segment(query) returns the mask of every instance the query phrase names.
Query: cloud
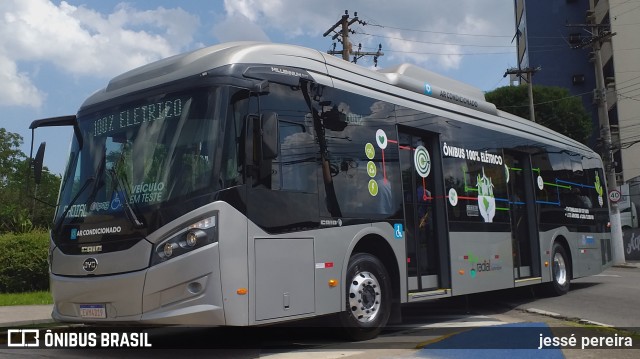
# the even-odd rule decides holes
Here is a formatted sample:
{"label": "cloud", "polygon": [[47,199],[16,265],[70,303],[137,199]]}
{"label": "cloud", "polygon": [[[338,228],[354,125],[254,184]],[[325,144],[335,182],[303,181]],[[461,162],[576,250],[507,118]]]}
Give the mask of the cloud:
{"label": "cloud", "polygon": [[38,107],[42,105],[45,95],[38,90],[30,81],[27,74],[23,73],[19,73],[15,63],[7,57],[0,54],[0,84],[0,106],[8,106],[12,105],[19,106],[31,106]]}
{"label": "cloud", "polygon": [[[514,33],[513,2],[504,0],[458,0],[454,6],[449,2],[422,0],[398,0],[377,3],[373,7],[370,1],[364,0],[349,1],[351,17],[357,9],[359,19],[365,21],[368,25],[354,24],[350,27],[357,32],[350,37],[354,45],[361,43],[364,51],[375,52],[380,43],[385,56],[379,60],[388,63],[408,62],[428,67],[435,67],[442,70],[458,69],[464,57],[458,54],[485,52],[498,50],[505,52],[513,49],[503,48],[480,47],[479,45],[496,46],[509,46],[510,36]],[[338,0],[308,1],[292,0],[224,0],[225,10],[228,17],[241,15],[255,24],[260,25],[268,34],[270,30],[284,34],[284,38],[294,42],[300,36],[311,36],[320,39],[323,33],[339,20],[345,10],[344,1]],[[505,37],[487,37],[455,35],[456,34],[489,34],[502,35]],[[330,36],[323,39],[329,49],[331,40]],[[364,61],[359,61],[364,66],[369,65]]]}
{"label": "cloud", "polygon": [[263,30],[263,29],[244,15],[240,13],[234,13],[215,25],[212,33],[220,42],[239,41],[259,41],[270,42],[268,35]]}
{"label": "cloud", "polygon": [[27,106],[39,107],[46,97],[34,84],[35,75],[20,70],[22,64],[38,61],[50,63],[69,74],[107,78],[133,68],[181,52],[193,43],[193,37],[199,23],[198,18],[179,8],[167,9],[160,7],[153,10],[140,11],[126,4],[118,4],[111,14],[102,14],[84,6],[74,7],[63,0],[58,6],[49,0],[3,0],[0,5],[0,80],[3,84],[0,94],[0,105]]}
{"label": "cloud", "polygon": [[[336,17],[332,10],[336,7],[343,8],[339,1],[328,1],[329,7],[326,1],[272,0],[224,0],[224,6],[228,16],[242,15],[254,23],[259,24],[268,29],[273,29],[289,38],[305,35],[316,36],[323,33],[328,24],[334,24]],[[340,9],[340,14],[344,11]]]}

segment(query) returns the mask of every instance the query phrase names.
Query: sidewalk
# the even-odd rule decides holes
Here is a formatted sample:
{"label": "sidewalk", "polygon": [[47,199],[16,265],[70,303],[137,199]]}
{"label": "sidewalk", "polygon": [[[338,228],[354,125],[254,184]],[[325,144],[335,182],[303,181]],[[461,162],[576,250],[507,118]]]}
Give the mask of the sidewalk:
{"label": "sidewalk", "polygon": [[48,323],[54,322],[51,316],[53,305],[22,305],[20,306],[0,306],[0,328],[3,328],[28,325]]}

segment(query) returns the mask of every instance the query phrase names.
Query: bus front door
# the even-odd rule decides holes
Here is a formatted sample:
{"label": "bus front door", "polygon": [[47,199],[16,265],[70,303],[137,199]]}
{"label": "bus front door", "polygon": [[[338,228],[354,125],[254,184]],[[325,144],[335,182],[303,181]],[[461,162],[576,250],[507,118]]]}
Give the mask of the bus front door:
{"label": "bus front door", "polygon": [[399,133],[399,150],[404,199],[404,213],[406,229],[406,260],[409,292],[421,292],[450,287],[448,239],[446,222],[443,184],[439,141],[437,135],[415,130],[400,128]]}

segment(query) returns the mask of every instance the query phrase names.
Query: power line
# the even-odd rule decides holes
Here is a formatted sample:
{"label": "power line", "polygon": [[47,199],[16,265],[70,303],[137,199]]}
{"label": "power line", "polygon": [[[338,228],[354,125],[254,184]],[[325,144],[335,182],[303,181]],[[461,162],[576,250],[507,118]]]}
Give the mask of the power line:
{"label": "power line", "polygon": [[622,11],[622,12],[616,15],[611,16],[614,20],[618,18],[617,17],[628,14],[636,10],[640,9],[640,5],[639,5],[635,7],[627,10]]}
{"label": "power line", "polygon": [[[559,102],[568,99],[576,97],[580,97],[587,94],[591,94],[593,92],[591,91],[587,91],[589,92],[585,92],[578,94],[569,96],[553,100],[546,101],[537,103],[534,103],[534,107],[535,106],[552,103],[555,102]],[[512,108],[516,108],[527,107],[530,105],[514,105],[510,106],[504,106],[500,107],[501,109]]]}
{"label": "power line", "polygon": [[634,0],[627,0],[623,2],[615,5],[614,6],[610,6],[609,11],[617,7],[628,3]]}
{"label": "power line", "polygon": [[[452,45],[466,47],[493,47],[512,48],[514,45],[492,45],[470,44],[462,44],[447,42],[440,42],[420,40],[408,39],[400,37],[396,37],[376,34],[367,33],[363,32],[356,32],[356,33],[364,35],[395,40],[417,43],[431,44],[438,45]],[[565,48],[564,44],[560,45],[538,45],[532,47],[547,48],[559,47]]]}
{"label": "power line", "polygon": [[385,25],[370,24],[368,25],[382,28],[386,28],[404,31],[418,32],[427,33],[439,34],[450,35],[462,36],[479,37],[486,37],[507,38],[511,38],[513,35],[505,35],[483,34],[457,33],[453,32],[446,32],[426,30],[418,29],[404,28]]}
{"label": "power line", "polygon": [[[507,38],[509,39],[513,38],[513,35],[484,34],[459,33],[455,32],[446,32],[427,30],[411,28],[407,28],[385,25],[381,25],[377,24],[367,23],[367,25],[383,28],[393,29],[395,30],[415,32],[428,33],[442,35],[464,36],[475,37],[503,38]],[[530,39],[566,39],[566,36],[526,36]]]}

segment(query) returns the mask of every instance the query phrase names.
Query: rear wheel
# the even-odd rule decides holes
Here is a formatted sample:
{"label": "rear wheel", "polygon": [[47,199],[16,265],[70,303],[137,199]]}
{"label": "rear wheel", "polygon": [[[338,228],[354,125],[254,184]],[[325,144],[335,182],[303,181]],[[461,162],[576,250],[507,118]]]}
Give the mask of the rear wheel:
{"label": "rear wheel", "polygon": [[569,290],[570,286],[570,264],[565,250],[563,246],[556,242],[553,246],[552,257],[552,281],[548,285],[548,290],[551,295],[558,296],[566,294]]}
{"label": "rear wheel", "polygon": [[355,340],[365,340],[373,338],[378,335],[389,319],[391,304],[391,286],[388,274],[380,260],[376,257],[367,253],[357,253],[351,257],[348,265],[346,281],[346,296],[345,311],[340,313],[340,320],[348,339]]}

